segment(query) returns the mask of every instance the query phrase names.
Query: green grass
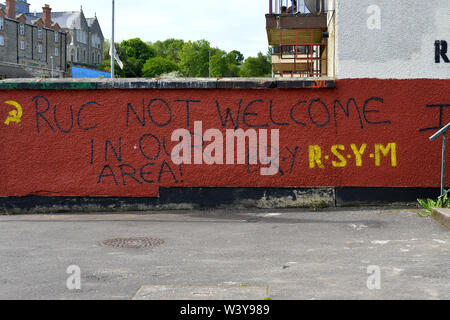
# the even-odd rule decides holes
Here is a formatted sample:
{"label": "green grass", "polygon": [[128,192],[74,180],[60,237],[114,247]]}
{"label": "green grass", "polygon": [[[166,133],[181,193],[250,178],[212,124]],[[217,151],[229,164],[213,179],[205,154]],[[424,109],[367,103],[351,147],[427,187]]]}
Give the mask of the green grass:
{"label": "green grass", "polygon": [[432,208],[450,208],[450,201],[448,193],[449,194],[450,190],[446,190],[443,195],[438,198],[437,201],[430,199],[423,200],[419,199],[417,200],[420,205],[424,208],[424,212],[418,212],[419,216],[423,217],[427,217],[431,216]]}

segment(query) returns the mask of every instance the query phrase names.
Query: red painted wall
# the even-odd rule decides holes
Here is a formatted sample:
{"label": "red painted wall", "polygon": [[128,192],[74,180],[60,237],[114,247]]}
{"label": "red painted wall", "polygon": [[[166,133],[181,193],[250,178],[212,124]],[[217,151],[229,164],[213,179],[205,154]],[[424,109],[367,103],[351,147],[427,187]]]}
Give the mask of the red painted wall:
{"label": "red painted wall", "polygon": [[[0,162],[0,196],[50,195],[57,196],[108,196],[141,197],[157,196],[159,187],[289,187],[320,186],[409,187],[438,187],[440,183],[441,140],[432,143],[427,139],[441,126],[450,121],[450,80],[391,80],[359,79],[337,81],[337,89],[206,90],[102,90],[94,91],[20,90],[0,91]],[[240,110],[238,126],[244,130],[255,129],[279,130],[279,169],[277,175],[261,176],[260,165],[240,165],[174,164],[169,155],[177,143],[171,141],[172,132],[180,128],[194,131],[194,121],[202,121],[203,131],[214,128],[223,131],[234,128],[229,118],[224,129],[227,108],[231,112],[234,122]],[[20,123],[12,121],[4,123],[15,108],[4,101],[17,101],[24,111]],[[450,186],[450,173],[446,181]]]}

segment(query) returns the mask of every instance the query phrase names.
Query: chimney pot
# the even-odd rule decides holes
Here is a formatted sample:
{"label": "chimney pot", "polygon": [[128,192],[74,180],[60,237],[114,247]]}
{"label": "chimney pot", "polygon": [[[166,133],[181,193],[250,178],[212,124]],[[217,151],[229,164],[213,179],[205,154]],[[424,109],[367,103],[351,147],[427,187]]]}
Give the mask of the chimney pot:
{"label": "chimney pot", "polygon": [[52,23],[51,14],[51,10],[52,10],[48,4],[45,4],[43,8],[43,20],[45,27],[50,28]]}
{"label": "chimney pot", "polygon": [[14,0],[6,0],[6,13],[7,17],[11,18],[12,19],[16,19],[16,1]]}

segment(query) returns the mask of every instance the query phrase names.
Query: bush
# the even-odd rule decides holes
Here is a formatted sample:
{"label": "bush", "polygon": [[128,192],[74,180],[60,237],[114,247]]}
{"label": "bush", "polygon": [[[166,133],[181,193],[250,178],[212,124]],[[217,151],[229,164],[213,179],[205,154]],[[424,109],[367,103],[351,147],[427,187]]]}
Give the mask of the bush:
{"label": "bush", "polygon": [[156,58],[152,58],[148,59],[144,65],[143,70],[143,77],[149,78],[158,77],[164,74],[170,73],[174,71],[178,71],[178,66],[173,61],[160,57],[154,57]]}

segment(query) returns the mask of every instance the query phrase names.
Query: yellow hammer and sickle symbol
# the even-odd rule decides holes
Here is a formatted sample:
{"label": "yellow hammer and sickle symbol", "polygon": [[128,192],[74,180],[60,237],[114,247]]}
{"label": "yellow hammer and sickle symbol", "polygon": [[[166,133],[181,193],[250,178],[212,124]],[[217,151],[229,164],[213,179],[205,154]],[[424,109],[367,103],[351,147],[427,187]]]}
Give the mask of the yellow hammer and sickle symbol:
{"label": "yellow hammer and sickle symbol", "polygon": [[12,106],[16,108],[16,110],[13,110],[9,112],[9,115],[5,122],[6,125],[9,125],[11,122],[20,123],[23,114],[23,110],[20,104],[14,101],[5,101],[5,103]]}

